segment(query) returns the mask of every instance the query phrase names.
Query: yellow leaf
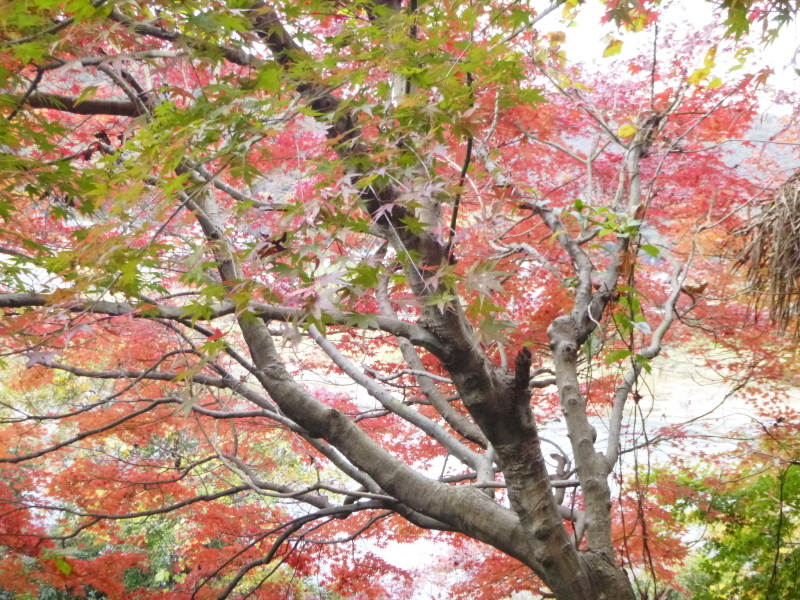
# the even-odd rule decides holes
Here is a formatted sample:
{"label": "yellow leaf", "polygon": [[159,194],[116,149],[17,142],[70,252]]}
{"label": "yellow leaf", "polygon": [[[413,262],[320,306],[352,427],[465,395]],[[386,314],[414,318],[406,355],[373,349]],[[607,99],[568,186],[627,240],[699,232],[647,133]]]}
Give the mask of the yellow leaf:
{"label": "yellow leaf", "polygon": [[612,38],[603,53],[603,57],[608,57],[616,55],[620,53],[622,49],[623,42],[620,40]]}
{"label": "yellow leaf", "polygon": [[617,135],[621,138],[629,138],[634,136],[637,132],[637,128],[633,125],[628,124],[623,126],[618,129]]}
{"label": "yellow leaf", "polygon": [[697,85],[703,80],[710,74],[710,68],[702,68],[694,71],[688,79],[690,84]]}
{"label": "yellow leaf", "polygon": [[714,45],[708,50],[705,56],[704,61],[704,66],[709,69],[713,68],[715,65],[715,59],[717,51],[717,45]]}
{"label": "yellow leaf", "polygon": [[170,572],[164,569],[159,569],[156,573],[154,577],[154,581],[159,583],[169,581]]}
{"label": "yellow leaf", "polygon": [[645,13],[634,10],[631,14],[636,16],[631,22],[629,26],[629,29],[635,32],[639,32],[642,31],[647,23],[647,16]]}
{"label": "yellow leaf", "polygon": [[722,86],[723,84],[722,80],[718,77],[714,77],[706,86],[710,89],[716,89]]}

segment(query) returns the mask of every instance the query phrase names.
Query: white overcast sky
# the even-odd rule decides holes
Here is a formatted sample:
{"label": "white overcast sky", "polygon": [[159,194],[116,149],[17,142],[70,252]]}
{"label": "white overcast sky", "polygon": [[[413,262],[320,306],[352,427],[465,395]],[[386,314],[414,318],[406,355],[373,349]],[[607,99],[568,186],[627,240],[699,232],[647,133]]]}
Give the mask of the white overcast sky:
{"label": "white overcast sky", "polygon": [[[612,22],[601,26],[600,22],[606,6],[599,0],[588,0],[581,8],[573,26],[567,27],[560,19],[558,11],[545,18],[540,25],[540,31],[545,32],[557,30],[565,31],[567,38],[565,48],[569,62],[588,64],[599,69],[607,69],[612,72],[616,64],[652,48],[654,28],[638,33],[620,32]],[[755,51],[749,58],[744,70],[729,74],[729,78],[737,77],[746,72],[754,72],[765,66],[773,68],[775,72],[768,81],[768,85],[800,93],[800,79],[793,70],[798,67],[796,55],[800,44],[798,23],[794,22],[784,27],[778,40],[768,46],[759,43],[757,33],[749,40],[740,41],[741,46],[753,46]],[[693,30],[721,21],[725,16],[720,13],[715,14],[713,3],[702,0],[665,0],[662,5],[661,33],[670,25],[680,26],[685,23]],[[608,58],[601,57],[611,36],[624,41],[621,54]],[[724,54],[721,47],[714,75],[726,79]],[[698,48],[693,67],[701,67],[706,48]],[[760,24],[755,24],[754,29],[760,30]]]}

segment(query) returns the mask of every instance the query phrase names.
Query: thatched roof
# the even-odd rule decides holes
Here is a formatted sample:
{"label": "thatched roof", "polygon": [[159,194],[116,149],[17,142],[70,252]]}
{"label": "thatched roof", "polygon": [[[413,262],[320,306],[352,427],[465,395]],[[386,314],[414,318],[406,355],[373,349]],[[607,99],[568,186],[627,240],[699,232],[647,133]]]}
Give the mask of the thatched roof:
{"label": "thatched roof", "polygon": [[800,170],[778,188],[768,204],[743,233],[748,241],[739,264],[746,267],[746,278],[748,286],[757,293],[755,301],[756,306],[768,306],[772,321],[781,326],[793,329],[796,336],[800,331],[800,255]]}

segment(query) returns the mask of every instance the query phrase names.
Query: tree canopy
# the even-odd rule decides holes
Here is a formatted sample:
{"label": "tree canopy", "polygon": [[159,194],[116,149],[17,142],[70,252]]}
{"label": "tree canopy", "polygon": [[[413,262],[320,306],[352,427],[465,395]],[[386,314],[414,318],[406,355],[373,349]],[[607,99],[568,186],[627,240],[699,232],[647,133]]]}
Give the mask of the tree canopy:
{"label": "tree canopy", "polygon": [[[798,477],[790,444],[799,415],[782,399],[794,376],[794,342],[782,330],[796,326],[796,311],[781,311],[773,328],[754,297],[798,294],[774,265],[797,265],[792,242],[778,263],[766,260],[777,239],[753,224],[773,224],[775,190],[790,178],[797,128],[792,117],[755,138],[766,103],[793,110],[796,99],[786,90],[769,88],[771,68],[755,66],[750,30],[770,40],[797,8],[790,2],[718,2],[721,27],[676,26],[661,20],[661,2],[606,1],[606,20],[648,41],[640,55],[621,59],[622,34],[609,36],[603,69],[569,61],[569,23],[581,19],[581,2],[378,0],[71,1],[21,0],[0,6],[0,302],[4,382],[0,397],[0,592],[10,597],[173,598],[404,598],[420,593],[423,577],[391,561],[392,548],[433,539],[441,550],[426,575],[449,598],[500,599],[522,590],[561,600],[634,599],[685,589],[677,575],[687,555],[686,527],[698,513],[746,521],[748,494],[795,493]],[[692,444],[706,433],[698,423],[647,425],[654,361],[666,350],[716,370],[747,405],[757,435],[785,440],[781,446],[748,439],[740,447],[775,461],[777,474],[719,506],[707,498],[696,513],[677,494],[707,494],[713,473],[692,467],[692,456],[709,462],[712,450]],[[747,533],[726,531],[737,539],[724,557],[728,570],[776,568],[742,563]],[[651,451],[673,452],[672,469],[652,480],[648,464]],[[706,581],[711,552],[694,559],[694,581]],[[764,571],[750,589],[790,589]],[[733,480],[751,466],[728,465]],[[782,556],[781,540],[761,557]]]}

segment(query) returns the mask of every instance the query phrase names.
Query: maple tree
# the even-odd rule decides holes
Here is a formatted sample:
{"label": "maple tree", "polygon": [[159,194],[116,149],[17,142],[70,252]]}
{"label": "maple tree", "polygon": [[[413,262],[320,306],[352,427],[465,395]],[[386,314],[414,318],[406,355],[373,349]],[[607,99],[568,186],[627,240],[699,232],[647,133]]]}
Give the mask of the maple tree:
{"label": "maple tree", "polygon": [[[450,550],[433,569],[456,597],[499,598],[524,588],[564,600],[635,598],[631,571],[670,581],[686,552],[674,516],[645,494],[620,458],[652,444],[625,420],[639,410],[643,379],[668,336],[705,354],[710,340],[735,354],[723,367],[752,379],[781,377],[785,349],[761,328],[744,327],[753,311],[738,289],[720,245],[747,221],[746,209],[768,196],[764,175],[782,176],[778,165],[758,153],[744,161],[761,175],[731,166],[726,141],[746,142],[768,72],[748,72],[748,51],[702,31],[656,37],[656,50],[626,62],[618,78],[567,63],[562,32],[542,28],[554,10],[566,21],[579,15],[579,3],[363,1],[104,2],[30,0],[1,6],[3,90],[0,299],[7,377],[1,405],[0,588],[19,595],[51,590],[110,597],[406,597],[415,592],[411,574],[389,562],[382,547],[435,534]],[[608,3],[608,18],[640,30],[657,19],[658,3]],[[539,436],[540,428],[560,418],[565,423],[569,448]],[[716,65],[725,51],[734,63],[730,72]],[[620,42],[612,39],[605,54],[617,54]]]}

